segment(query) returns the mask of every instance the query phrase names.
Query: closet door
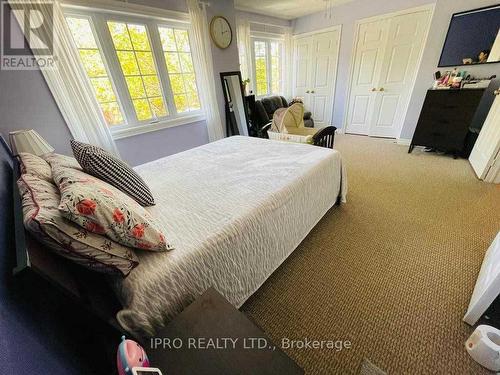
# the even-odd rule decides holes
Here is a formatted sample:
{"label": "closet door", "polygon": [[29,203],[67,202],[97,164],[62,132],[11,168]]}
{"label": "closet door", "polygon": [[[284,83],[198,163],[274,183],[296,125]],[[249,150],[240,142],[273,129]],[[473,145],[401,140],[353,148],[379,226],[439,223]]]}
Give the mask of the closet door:
{"label": "closet door", "polygon": [[336,30],[313,35],[312,39],[311,62],[310,60],[311,72],[309,90],[309,94],[308,107],[312,114],[315,123],[315,127],[322,127],[330,125],[333,106],[333,90],[335,86],[339,45],[340,39],[340,31]]}
{"label": "closet door", "polygon": [[386,42],[389,23],[388,20],[379,20],[365,23],[359,25],[357,42],[355,48],[355,52],[353,72],[348,109],[347,128],[348,133],[367,135],[370,131],[379,78],[382,67],[384,48]]}
{"label": "closet door", "polygon": [[295,70],[294,75],[294,96],[300,97],[304,98],[304,104],[306,108],[309,108],[309,101],[308,103],[310,89],[309,88],[310,74],[311,76],[310,68],[310,64],[312,49],[312,37],[308,36],[308,37],[297,38],[295,41],[294,56],[294,66]]}
{"label": "closet door", "polygon": [[375,94],[374,108],[369,135],[395,138],[399,136],[416,74],[430,16],[429,10],[392,17],[389,21],[389,29],[382,59],[380,76]]}

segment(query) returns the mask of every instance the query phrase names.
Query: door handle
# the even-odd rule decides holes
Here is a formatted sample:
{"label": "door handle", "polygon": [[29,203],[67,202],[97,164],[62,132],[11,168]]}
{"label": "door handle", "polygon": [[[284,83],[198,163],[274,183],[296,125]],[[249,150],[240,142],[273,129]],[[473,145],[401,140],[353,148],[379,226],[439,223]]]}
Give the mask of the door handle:
{"label": "door handle", "polygon": [[493,92],[495,96],[496,95],[500,95],[500,89],[498,89]]}

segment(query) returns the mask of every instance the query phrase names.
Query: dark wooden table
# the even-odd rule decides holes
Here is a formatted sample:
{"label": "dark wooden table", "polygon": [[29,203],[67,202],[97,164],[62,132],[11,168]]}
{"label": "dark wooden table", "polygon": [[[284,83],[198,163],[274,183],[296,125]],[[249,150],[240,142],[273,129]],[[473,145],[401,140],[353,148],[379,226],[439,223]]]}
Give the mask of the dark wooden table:
{"label": "dark wooden table", "polygon": [[264,334],[261,330],[214,289],[210,288],[163,329],[158,331],[156,336],[144,345],[152,366],[160,368],[164,375],[187,374],[207,375],[254,374],[258,375],[301,374],[305,372]]}

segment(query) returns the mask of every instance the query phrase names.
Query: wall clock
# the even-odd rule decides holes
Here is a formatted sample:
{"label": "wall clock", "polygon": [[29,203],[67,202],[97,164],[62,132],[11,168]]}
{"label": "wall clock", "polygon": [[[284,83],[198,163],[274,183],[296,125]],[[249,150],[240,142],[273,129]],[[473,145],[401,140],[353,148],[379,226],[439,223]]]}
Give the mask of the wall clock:
{"label": "wall clock", "polygon": [[228,48],[232,41],[232,30],[230,25],[226,18],[220,16],[216,16],[211,19],[210,25],[210,34],[212,39],[216,46],[222,49]]}

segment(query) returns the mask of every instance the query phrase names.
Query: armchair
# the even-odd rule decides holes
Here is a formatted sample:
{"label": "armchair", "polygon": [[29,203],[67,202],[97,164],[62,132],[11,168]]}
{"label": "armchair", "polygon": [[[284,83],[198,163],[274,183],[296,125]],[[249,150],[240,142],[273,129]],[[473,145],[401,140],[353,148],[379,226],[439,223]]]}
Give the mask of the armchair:
{"label": "armchair", "polygon": [[[267,124],[271,122],[274,114],[277,109],[284,108],[288,108],[289,105],[285,98],[281,96],[271,96],[260,100],[256,100],[255,103],[254,110],[252,114],[252,120],[253,124],[257,129],[261,129]],[[312,128],[314,127],[314,122],[311,116],[311,112],[308,111],[303,113],[304,125],[305,127]]]}

